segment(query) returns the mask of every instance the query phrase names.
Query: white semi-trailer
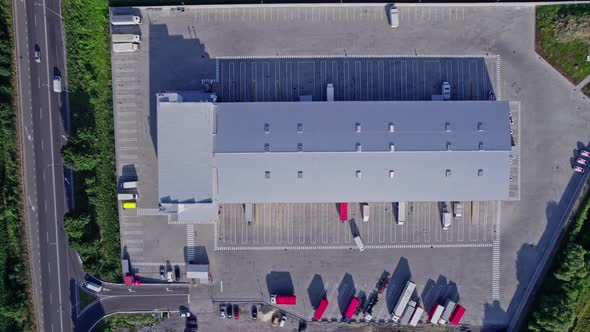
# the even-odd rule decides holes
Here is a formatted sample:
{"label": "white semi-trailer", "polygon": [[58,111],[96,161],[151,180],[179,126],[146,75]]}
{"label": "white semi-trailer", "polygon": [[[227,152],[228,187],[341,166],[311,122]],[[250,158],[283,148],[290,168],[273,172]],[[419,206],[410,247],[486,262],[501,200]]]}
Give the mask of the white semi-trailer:
{"label": "white semi-trailer", "polygon": [[140,16],[130,15],[112,15],[111,18],[111,24],[116,26],[121,25],[137,25],[141,24],[141,18]]}
{"label": "white semi-trailer", "polygon": [[111,36],[113,44],[114,43],[137,43],[141,42],[141,36],[136,34],[114,34]]}
{"label": "white semi-trailer", "polygon": [[404,287],[400,296],[396,304],[392,313],[392,319],[394,322],[398,322],[402,315],[415,289],[416,285],[412,281],[408,281]]}
{"label": "white semi-trailer", "polygon": [[136,43],[113,43],[112,45],[114,54],[115,53],[135,52],[139,50],[139,45]]}

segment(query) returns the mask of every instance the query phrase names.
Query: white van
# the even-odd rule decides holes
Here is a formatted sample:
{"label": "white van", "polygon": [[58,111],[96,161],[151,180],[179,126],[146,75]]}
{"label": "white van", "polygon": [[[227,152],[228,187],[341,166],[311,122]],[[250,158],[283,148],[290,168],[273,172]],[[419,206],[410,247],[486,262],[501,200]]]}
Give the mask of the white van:
{"label": "white van", "polygon": [[130,200],[138,200],[139,196],[137,193],[118,193],[118,199],[119,201]]}
{"label": "white van", "polygon": [[62,87],[61,76],[58,75],[54,77],[53,82],[53,91],[57,93],[61,93],[62,91]]}
{"label": "white van", "polygon": [[368,222],[369,220],[369,214],[370,208],[368,203],[361,203],[361,208],[362,218],[364,222]]}
{"label": "white van", "polygon": [[364,245],[360,237],[361,236],[356,236],[355,235],[354,240],[358,248],[361,252],[365,250]]}
{"label": "white van", "polygon": [[102,286],[99,285],[89,281],[85,281],[84,284],[85,287],[95,292],[100,292],[102,290]]}

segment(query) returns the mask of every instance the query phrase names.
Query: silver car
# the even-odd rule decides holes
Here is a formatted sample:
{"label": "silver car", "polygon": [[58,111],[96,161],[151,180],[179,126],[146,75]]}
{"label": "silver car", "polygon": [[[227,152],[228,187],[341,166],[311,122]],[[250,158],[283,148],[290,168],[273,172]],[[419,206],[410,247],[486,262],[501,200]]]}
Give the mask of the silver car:
{"label": "silver car", "polygon": [[35,45],[34,50],[34,58],[36,63],[40,63],[41,62],[40,57],[40,49],[39,45]]}

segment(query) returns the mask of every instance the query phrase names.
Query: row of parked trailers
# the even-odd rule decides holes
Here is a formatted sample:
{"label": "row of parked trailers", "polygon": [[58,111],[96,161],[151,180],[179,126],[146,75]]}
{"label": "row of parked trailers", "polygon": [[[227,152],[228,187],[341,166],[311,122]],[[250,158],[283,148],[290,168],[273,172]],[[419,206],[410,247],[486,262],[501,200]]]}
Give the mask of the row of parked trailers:
{"label": "row of parked trailers", "polygon": [[[415,285],[412,281],[408,281],[405,285],[403,290],[395,306],[391,317],[393,321],[404,325],[417,326],[424,313],[424,309],[416,301],[410,300],[415,289]],[[435,324],[445,324],[449,323],[456,326],[460,323],[466,311],[465,308],[451,300],[447,299],[444,305],[436,304],[428,316],[428,322]],[[356,313],[362,301],[358,298],[353,296],[345,310],[344,315],[345,319],[351,319]],[[313,318],[320,321],[329,303],[326,297],[322,298],[315,311]],[[295,304],[294,296],[279,296],[273,295],[271,298],[271,303],[282,304]],[[369,312],[365,317],[368,321],[372,318]]]}

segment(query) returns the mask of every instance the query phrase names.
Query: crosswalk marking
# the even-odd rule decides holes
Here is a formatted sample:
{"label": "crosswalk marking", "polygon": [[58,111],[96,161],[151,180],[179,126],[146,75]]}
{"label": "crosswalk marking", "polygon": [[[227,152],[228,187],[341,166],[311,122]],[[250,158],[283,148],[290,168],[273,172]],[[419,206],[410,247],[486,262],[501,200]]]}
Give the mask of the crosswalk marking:
{"label": "crosswalk marking", "polygon": [[187,247],[187,261],[190,261],[188,262],[194,261],[195,257],[194,246],[195,246],[194,239],[194,225],[192,224],[188,224],[186,225]]}
{"label": "crosswalk marking", "polygon": [[496,227],[496,234],[495,238],[493,242],[493,249],[492,272],[492,300],[499,300],[500,294],[499,295],[500,279],[500,239],[501,231],[500,227],[501,217],[500,219],[501,204],[498,204],[497,210],[498,210],[497,216]]}

